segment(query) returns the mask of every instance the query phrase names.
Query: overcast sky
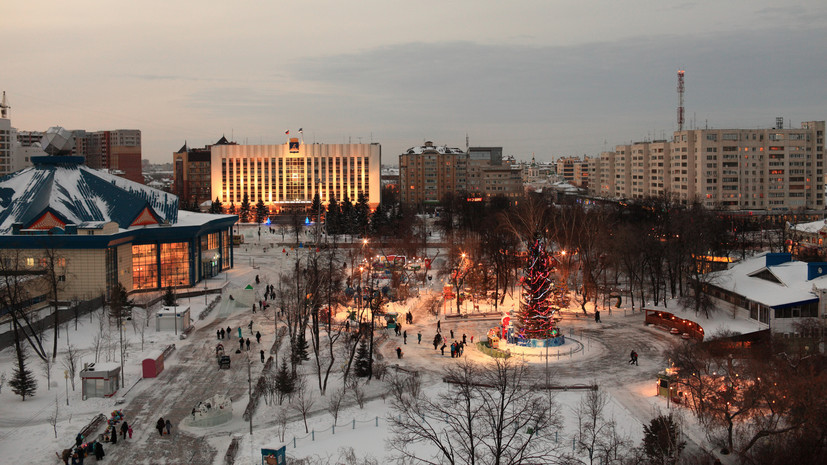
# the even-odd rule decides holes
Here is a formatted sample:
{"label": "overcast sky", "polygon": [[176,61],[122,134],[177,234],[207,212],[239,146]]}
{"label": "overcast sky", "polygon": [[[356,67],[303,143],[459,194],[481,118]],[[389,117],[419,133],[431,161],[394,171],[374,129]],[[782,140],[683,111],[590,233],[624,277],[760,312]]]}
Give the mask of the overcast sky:
{"label": "overcast sky", "polygon": [[133,128],[143,130],[143,158],[166,163],[184,142],[199,148],[225,135],[243,144],[285,143],[284,131],[303,128],[305,143],[380,142],[384,164],[397,164],[399,153],[426,140],[464,148],[466,133],[472,145],[496,145],[518,158],[544,160],[573,155],[593,155],[622,143],[669,136],[676,128],[676,70],[686,69],[686,127],[773,127],[777,115],[796,127],[803,121],[827,119],[827,3],[823,0],[733,0],[689,1],[656,0],[418,1],[208,0],[74,1],[5,0],[0,31],[0,88],[7,92],[13,126],[21,130],[44,130],[54,125],[91,130]]}

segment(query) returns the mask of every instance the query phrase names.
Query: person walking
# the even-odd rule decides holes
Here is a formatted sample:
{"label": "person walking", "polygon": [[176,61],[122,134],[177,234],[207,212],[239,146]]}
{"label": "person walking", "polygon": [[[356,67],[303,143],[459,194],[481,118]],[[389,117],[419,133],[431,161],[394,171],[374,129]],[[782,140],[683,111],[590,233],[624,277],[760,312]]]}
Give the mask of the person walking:
{"label": "person walking", "polygon": [[630,354],[630,358],[629,363],[631,365],[638,365],[637,360],[637,354],[633,349]]}
{"label": "person walking", "polygon": [[437,327],[436,327],[438,334],[441,330],[441,324],[439,319],[437,322]]}
{"label": "person walking", "polygon": [[450,331],[450,339],[454,339],[454,333],[452,328]]}
{"label": "person walking", "polygon": [[165,426],[167,434],[168,435],[172,434],[171,433],[171,429],[172,425],[170,420],[168,419],[166,419]]}
{"label": "person walking", "polygon": [[132,425],[129,425],[128,430],[128,435],[129,439],[132,439],[133,430]]}
{"label": "person walking", "polygon": [[407,344],[407,333],[406,329],[403,333],[403,343],[406,344]]}
{"label": "person walking", "polygon": [[220,331],[220,339],[222,339],[223,340],[225,336],[225,332],[223,328]]}
{"label": "person walking", "polygon": [[164,421],[163,417],[160,417],[158,421],[156,423],[156,428],[159,432],[159,433],[162,437],[165,425],[165,421]]}
{"label": "person walking", "polygon": [[260,350],[260,354],[261,362],[264,363],[265,361],[265,355],[264,350]]}
{"label": "person walking", "polygon": [[103,447],[100,441],[96,441],[94,447],[94,454],[97,461],[99,461],[103,459],[105,455]]}
{"label": "person walking", "polygon": [[229,338],[231,333],[231,328],[228,326],[226,330],[226,337]]}
{"label": "person walking", "polygon": [[245,339],[241,338],[239,340],[240,347],[239,350],[243,350],[244,348],[244,340]]}
{"label": "person walking", "polygon": [[446,345],[444,342],[440,348],[442,357],[443,355],[444,357],[444,353],[446,346]]}
{"label": "person walking", "polygon": [[396,350],[397,355],[398,359],[401,359],[403,354],[401,347],[397,347]]}
{"label": "person walking", "polygon": [[250,350],[250,346],[251,342],[249,338],[247,338],[246,341],[246,350],[248,351]]}
{"label": "person walking", "polygon": [[418,331],[417,336],[418,344],[421,344],[422,337],[421,332],[422,331]]}
{"label": "person walking", "polygon": [[122,438],[125,440],[129,427],[128,423],[125,421],[122,422],[120,429]]}
{"label": "person walking", "polygon": [[259,342],[260,344],[261,336],[261,335],[259,331],[257,331],[255,335],[258,344]]}
{"label": "person walking", "polygon": [[217,339],[221,340],[221,332],[220,330],[216,330]]}
{"label": "person walking", "polygon": [[248,327],[252,335],[253,322],[252,319],[248,325]]}
{"label": "person walking", "polygon": [[599,310],[595,310],[594,316],[596,324],[601,322],[600,317],[600,312]]}

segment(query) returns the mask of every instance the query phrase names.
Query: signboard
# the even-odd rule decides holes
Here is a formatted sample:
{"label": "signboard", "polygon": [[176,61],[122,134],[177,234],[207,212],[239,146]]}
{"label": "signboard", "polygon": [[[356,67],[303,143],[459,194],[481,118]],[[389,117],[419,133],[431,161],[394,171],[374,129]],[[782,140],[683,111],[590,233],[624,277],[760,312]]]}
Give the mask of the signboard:
{"label": "signboard", "polygon": [[300,144],[298,138],[291,138],[289,141],[289,152],[292,153],[299,153],[299,148]]}

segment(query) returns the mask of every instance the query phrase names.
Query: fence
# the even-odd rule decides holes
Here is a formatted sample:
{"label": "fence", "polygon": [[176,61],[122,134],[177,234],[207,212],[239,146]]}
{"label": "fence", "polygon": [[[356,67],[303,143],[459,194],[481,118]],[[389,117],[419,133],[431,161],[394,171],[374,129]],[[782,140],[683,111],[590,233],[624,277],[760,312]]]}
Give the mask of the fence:
{"label": "fence", "polygon": [[[58,310],[58,324],[61,325],[70,321],[76,317],[79,318],[102,306],[103,302],[102,297],[96,297],[96,298],[80,302],[77,305],[70,308],[63,308]],[[54,316],[50,313],[49,315],[31,323],[36,331],[43,332],[54,327]],[[11,329],[11,322],[9,322],[10,330],[0,335],[0,350],[11,346],[14,342],[14,333]]]}
{"label": "fence", "polygon": [[222,295],[220,295],[209,304],[206,308],[199,313],[198,319],[201,320],[205,319],[214,309],[220,303],[222,299]]}

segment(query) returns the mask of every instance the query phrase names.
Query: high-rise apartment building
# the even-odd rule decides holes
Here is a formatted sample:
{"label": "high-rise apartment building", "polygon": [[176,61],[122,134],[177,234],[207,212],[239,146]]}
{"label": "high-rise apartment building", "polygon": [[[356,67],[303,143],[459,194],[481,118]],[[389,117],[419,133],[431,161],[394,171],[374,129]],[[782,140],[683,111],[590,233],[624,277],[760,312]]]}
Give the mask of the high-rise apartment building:
{"label": "high-rise apartment building", "polygon": [[81,130],[72,131],[75,137],[76,147],[75,154],[84,156],[86,165],[94,169],[106,169],[129,180],[140,183],[144,183],[141,165],[141,131],[133,129],[117,129],[119,130],[88,132]]}
{"label": "high-rise apartment building", "polygon": [[378,143],[362,144],[303,144],[301,140],[296,138],[283,145],[238,145],[224,144],[211,146],[211,197],[220,199],[225,207],[233,204],[238,207],[246,194],[251,204],[255,204],[260,198],[274,214],[286,211],[305,211],[311,204],[314,196],[318,191],[322,203],[326,204],[333,195],[339,201],[347,197],[354,203],[360,193],[364,193],[372,209],[379,205],[381,186],[381,147]]}
{"label": "high-rise apartment building", "polygon": [[10,120],[6,118],[0,118],[0,177],[10,174],[14,171],[14,153],[13,149],[14,145],[14,138]]}
{"label": "high-rise apartment building", "polygon": [[[200,205],[209,200],[213,200],[211,186],[211,144],[201,148],[191,148],[185,143],[178,152],[173,153],[173,193],[178,196],[181,204],[185,206]],[[223,135],[214,145],[236,145],[235,142],[229,142]]]}
{"label": "high-rise apartment building", "polygon": [[615,151],[601,154],[596,172],[600,174],[600,184],[593,189],[597,194],[620,198],[638,198],[672,193],[684,204],[697,200],[707,207],[731,210],[751,210],[778,211],[802,209],[824,210],[824,121],[803,122],[800,128],[744,129],[698,129],[675,132],[671,141],[643,142],[617,146]]}

